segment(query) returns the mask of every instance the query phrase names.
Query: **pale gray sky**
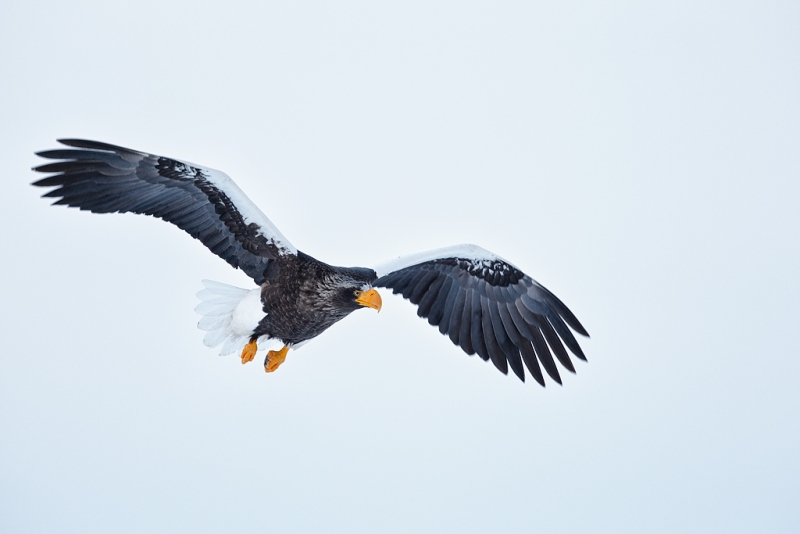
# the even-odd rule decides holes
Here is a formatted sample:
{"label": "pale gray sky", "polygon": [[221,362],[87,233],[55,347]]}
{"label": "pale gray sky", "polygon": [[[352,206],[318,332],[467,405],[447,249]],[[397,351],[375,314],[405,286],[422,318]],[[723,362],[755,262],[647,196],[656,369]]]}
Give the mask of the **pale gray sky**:
{"label": "pale gray sky", "polygon": [[[12,2],[0,20],[0,145],[2,149],[3,355],[0,359],[0,532],[52,532],[796,532],[800,530],[800,343],[798,336],[800,206],[800,5],[796,2],[280,2]],[[54,147],[56,137],[87,137],[201,163],[229,173],[298,248],[332,264],[363,265],[430,248],[471,241],[508,258],[564,299],[594,337],[582,343],[589,360],[558,385],[523,384],[454,347],[400,298],[385,296],[382,313],[357,312],[296,353],[273,375],[204,347],[194,308],[203,277],[248,287],[251,282],[176,228],[141,216],[100,216],[49,206],[29,184],[35,150]]]}

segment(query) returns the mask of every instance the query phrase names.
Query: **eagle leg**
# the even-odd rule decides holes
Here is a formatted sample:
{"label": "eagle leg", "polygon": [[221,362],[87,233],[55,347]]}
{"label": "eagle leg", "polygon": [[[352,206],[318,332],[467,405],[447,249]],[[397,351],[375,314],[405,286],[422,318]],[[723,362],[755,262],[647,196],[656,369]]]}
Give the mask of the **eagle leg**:
{"label": "eagle leg", "polygon": [[269,373],[273,372],[284,362],[289,349],[289,347],[285,346],[280,350],[278,351],[269,350],[264,363],[265,367],[265,372]]}
{"label": "eagle leg", "polygon": [[242,351],[241,358],[242,364],[245,364],[253,360],[255,355],[257,351],[257,344],[256,339],[251,339],[244,347]]}

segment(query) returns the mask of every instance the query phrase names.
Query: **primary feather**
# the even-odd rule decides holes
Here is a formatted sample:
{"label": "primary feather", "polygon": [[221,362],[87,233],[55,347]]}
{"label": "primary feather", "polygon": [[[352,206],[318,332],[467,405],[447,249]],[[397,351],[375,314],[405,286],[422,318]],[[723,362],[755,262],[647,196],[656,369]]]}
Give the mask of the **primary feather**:
{"label": "primary feather", "polygon": [[57,199],[54,204],[71,206],[97,213],[130,212],[154,216],[174,224],[199,240],[213,252],[234,267],[240,268],[259,284],[263,282],[263,273],[268,262],[281,254],[296,254],[296,250],[271,222],[227,175],[219,171],[182,161],[154,155],[100,142],[63,138],[60,143],[77,149],[60,149],[37,152],[40,157],[59,161],[34,167],[35,172],[57,173],[37,181],[32,185],[55,188],[43,196]]}
{"label": "primary feather", "polygon": [[374,267],[379,277],[372,285],[391,289],[418,306],[418,313],[469,355],[478,354],[483,360],[489,360],[504,374],[509,368],[524,382],[523,362],[538,383],[545,384],[537,359],[550,377],[560,384],[561,379],[550,350],[565,368],[575,372],[564,345],[578,358],[585,360],[585,356],[567,325],[582,335],[589,336],[587,332],[570,310],[550,292],[515,266],[495,254],[475,245],[458,245],[398,258]]}

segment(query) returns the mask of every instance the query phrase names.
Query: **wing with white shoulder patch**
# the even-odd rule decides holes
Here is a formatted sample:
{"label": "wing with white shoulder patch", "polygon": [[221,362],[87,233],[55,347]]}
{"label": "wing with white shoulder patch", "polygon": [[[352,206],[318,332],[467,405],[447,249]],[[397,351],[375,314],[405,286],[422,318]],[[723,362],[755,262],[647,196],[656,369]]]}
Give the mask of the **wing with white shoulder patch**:
{"label": "wing with white shoulder patch", "polygon": [[402,257],[377,265],[374,269],[379,277],[372,286],[389,288],[418,306],[417,313],[471,356],[476,353],[484,360],[490,360],[504,374],[510,368],[521,380],[525,380],[524,363],[535,380],[544,386],[544,379],[539,362],[554,381],[562,383],[553,355],[569,371],[576,372],[565,347],[580,359],[586,359],[571,330],[588,337],[588,333],[571,311],[553,294],[514,265],[495,254],[475,245],[458,245]]}
{"label": "wing with white shoulder patch", "polygon": [[55,203],[75,207],[97,213],[130,212],[158,217],[184,230],[234,267],[241,269],[258,284],[264,283],[264,272],[269,261],[279,256],[296,254],[297,250],[267,217],[225,173],[191,163],[95,141],[62,138],[61,143],[70,147],[39,152],[38,156],[55,161],[33,168],[38,172],[53,174],[37,181],[32,185],[55,188],[42,195],[56,199]]}

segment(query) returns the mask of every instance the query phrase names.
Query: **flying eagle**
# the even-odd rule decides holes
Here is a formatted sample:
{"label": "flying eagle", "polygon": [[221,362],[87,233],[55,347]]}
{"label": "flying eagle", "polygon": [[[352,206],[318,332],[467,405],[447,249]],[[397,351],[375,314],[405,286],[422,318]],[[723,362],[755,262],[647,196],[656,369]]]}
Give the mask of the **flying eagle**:
{"label": "flying eagle", "polygon": [[260,287],[248,290],[204,280],[205,289],[197,294],[203,302],[195,309],[203,316],[197,327],[207,332],[203,342],[212,347],[222,345],[220,354],[240,353],[242,364],[253,360],[257,350],[279,343],[280,350],[269,350],[264,361],[265,371],[273,372],[284,362],[289,348],[297,348],[356,310],[365,307],[380,310],[383,302],[375,287],[388,288],[418,306],[417,313],[469,355],[477,354],[506,375],[509,367],[524,382],[524,364],[537,383],[545,384],[539,364],[558,384],[562,383],[553,356],[568,370],[576,372],[564,346],[580,359],[586,359],[570,328],[585,337],[589,335],[575,316],[558,298],[511,263],[475,245],[458,245],[396,259],[371,268],[330,266],[296,249],[230,178],[222,172],[194,164],[95,141],[62,138],[59,143],[71,147],[37,152],[39,157],[57,161],[34,167],[34,171],[51,174],[32,185],[54,188],[42,196],[58,199],[53,204],[70,206],[97,213],[130,212],[154,216],[178,226],[232,266],[243,270]]}

